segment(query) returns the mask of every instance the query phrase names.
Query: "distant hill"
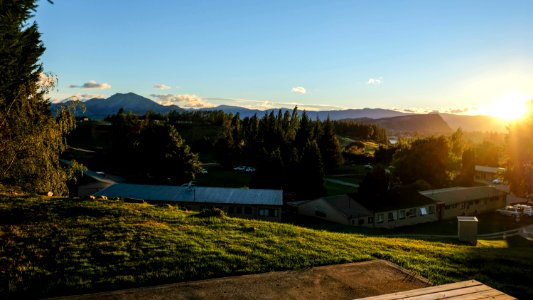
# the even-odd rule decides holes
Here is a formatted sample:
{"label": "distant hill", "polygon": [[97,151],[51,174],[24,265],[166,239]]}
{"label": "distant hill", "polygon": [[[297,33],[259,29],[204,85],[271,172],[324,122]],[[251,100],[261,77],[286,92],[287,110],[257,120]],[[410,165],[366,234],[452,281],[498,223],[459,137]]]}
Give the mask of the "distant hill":
{"label": "distant hill", "polygon": [[[77,110],[76,115],[82,115],[87,116],[93,119],[103,119],[109,115],[115,114],[122,108],[127,112],[133,112],[131,113],[142,115],[149,111],[153,111],[157,113],[167,113],[176,110],[180,111],[184,109],[174,105],[168,106],[161,105],[149,99],[133,93],[117,93],[106,99],[101,99],[97,98],[88,100],[84,102],[86,110],[85,111]],[[70,101],[69,101],[52,105],[52,111],[56,111],[61,105],[67,105]]]}
{"label": "distant hill", "polygon": [[[365,123],[377,124],[387,129],[389,134],[418,132],[428,134],[446,133],[461,127],[464,131],[478,131],[485,132],[489,131],[500,132],[506,132],[506,123],[490,116],[472,116],[448,114],[410,114],[387,109],[373,108],[336,110],[328,111],[307,111],[308,116],[312,119],[324,120],[329,116],[331,120],[353,119]],[[165,106],[145,97],[132,93],[117,93],[106,99],[91,99],[84,102],[86,108],[85,112],[78,110],[75,115],[83,115],[95,119],[103,119],[109,115],[116,114],[121,107],[126,111],[141,115],[149,111],[163,114],[172,111],[185,111],[177,105]],[[199,109],[205,111],[213,111],[220,110],[226,113],[240,114],[241,118],[256,116],[261,117],[272,112],[277,113],[280,109],[260,110],[235,106],[221,105],[216,107]],[[70,100],[62,103],[51,104],[54,113],[60,106],[68,104]],[[281,108],[282,112],[288,111],[292,113],[292,108]],[[300,109],[300,114],[304,111]]]}
{"label": "distant hill", "polygon": [[[408,114],[392,110],[375,108],[365,108],[363,109],[350,109],[342,110],[320,111],[306,111],[308,115],[311,119],[316,119],[325,120],[329,116],[331,120],[366,118],[376,119],[408,115]],[[227,113],[240,114],[241,118],[251,117],[254,115],[261,117],[272,112],[276,113],[281,109],[284,114],[287,111],[292,112],[293,108],[281,108],[265,110],[251,109],[235,106],[220,105],[220,106],[209,108],[204,108],[201,110],[210,111],[221,110]],[[299,109],[299,114],[303,113],[303,109]]]}
{"label": "distant hill", "polygon": [[377,125],[386,129],[388,133],[392,135],[409,133],[432,134],[445,134],[453,131],[440,115],[436,114],[413,114],[411,115],[406,115],[388,118],[375,119],[365,118],[353,119],[362,123]]}
{"label": "distant hill", "polygon": [[490,116],[486,116],[480,115],[476,116],[460,115],[441,113],[441,116],[448,124],[453,130],[460,128],[464,131],[495,132],[506,132],[506,128],[507,122],[501,120]]}

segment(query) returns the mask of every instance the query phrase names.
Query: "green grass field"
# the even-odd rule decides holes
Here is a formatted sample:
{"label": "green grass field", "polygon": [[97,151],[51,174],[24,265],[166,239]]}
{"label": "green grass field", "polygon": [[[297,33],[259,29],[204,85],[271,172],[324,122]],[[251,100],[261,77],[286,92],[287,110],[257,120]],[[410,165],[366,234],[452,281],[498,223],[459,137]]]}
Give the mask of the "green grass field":
{"label": "green grass field", "polygon": [[516,243],[512,240],[504,241],[480,241],[476,247],[459,244],[452,241],[423,241],[410,239],[388,238],[352,233],[341,233],[310,229],[291,225],[223,217],[200,217],[197,213],[181,211],[170,205],[163,206],[94,200],[87,201],[62,198],[45,199],[4,197],[0,202],[0,298],[42,297],[82,293],[232,275],[307,268],[313,266],[379,259],[385,259],[417,273],[437,284],[470,279],[475,279],[520,298],[533,298],[533,247],[528,243]]}

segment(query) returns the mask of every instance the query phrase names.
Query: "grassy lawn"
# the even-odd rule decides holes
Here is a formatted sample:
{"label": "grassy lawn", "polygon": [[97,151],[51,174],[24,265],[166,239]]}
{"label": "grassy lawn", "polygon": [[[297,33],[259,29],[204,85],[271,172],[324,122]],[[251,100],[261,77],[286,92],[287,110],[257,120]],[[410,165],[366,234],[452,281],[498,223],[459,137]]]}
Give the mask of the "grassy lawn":
{"label": "grassy lawn", "polygon": [[437,284],[470,279],[475,279],[520,298],[533,298],[533,247],[527,242],[516,243],[514,239],[505,241],[482,241],[475,247],[450,242],[376,237],[353,233],[342,233],[310,229],[291,225],[223,217],[201,217],[195,213],[181,211],[172,206],[125,203],[118,201],[85,201],[60,198],[48,199],[26,198],[20,199],[5,197],[0,200],[0,298],[43,297],[81,293],[231,275],[306,268],[313,266],[379,259],[385,259],[415,272]]}
{"label": "grassy lawn", "polygon": [[356,188],[348,186],[332,182],[326,181],[324,182],[324,186],[326,189],[327,195],[330,196],[337,195],[341,195],[345,194],[352,193],[356,190],[354,189]]}

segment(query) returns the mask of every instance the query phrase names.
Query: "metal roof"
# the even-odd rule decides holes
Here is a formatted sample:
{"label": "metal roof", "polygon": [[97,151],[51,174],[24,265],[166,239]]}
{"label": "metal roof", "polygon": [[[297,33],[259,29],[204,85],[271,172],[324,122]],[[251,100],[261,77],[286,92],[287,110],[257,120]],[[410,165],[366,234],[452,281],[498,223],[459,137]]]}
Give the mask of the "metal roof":
{"label": "metal roof", "polygon": [[426,190],[419,193],[434,200],[439,202],[443,202],[446,204],[453,204],[468,201],[475,200],[484,199],[502,196],[506,195],[506,193],[489,186],[480,186],[476,187],[458,187],[441,189],[433,190]]}
{"label": "metal roof", "polygon": [[372,214],[369,210],[364,207],[347,195],[338,195],[336,196],[332,196],[323,198],[325,202],[326,202],[338,211],[343,214],[350,218],[355,217],[359,217],[372,216]]}
{"label": "metal roof", "polygon": [[505,168],[497,167],[491,167],[487,166],[475,165],[475,171],[479,172],[496,174],[497,173],[505,172],[506,169]]}
{"label": "metal roof", "polygon": [[106,196],[110,198],[118,197],[121,198],[129,198],[142,200],[165,201],[196,203],[229,204],[256,205],[276,205],[281,206],[283,203],[283,197],[282,190],[254,189],[228,188],[210,187],[150,185],[130,184],[121,183],[112,185],[94,194],[94,196]]}

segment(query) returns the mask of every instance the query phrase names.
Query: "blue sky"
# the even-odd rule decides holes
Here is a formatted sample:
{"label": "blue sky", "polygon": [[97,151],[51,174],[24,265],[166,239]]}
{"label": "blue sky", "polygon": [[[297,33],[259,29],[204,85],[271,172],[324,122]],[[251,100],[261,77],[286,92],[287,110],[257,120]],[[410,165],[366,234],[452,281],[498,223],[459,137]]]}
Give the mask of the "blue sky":
{"label": "blue sky", "polygon": [[171,103],[186,107],[197,107],[224,104],[263,108],[298,105],[306,109],[354,108],[373,107],[402,109],[451,111],[468,109],[470,113],[495,113],[497,107],[533,98],[533,1],[255,1],[219,1],[55,0],[54,6],[42,0],[35,16],[47,50],[42,58],[45,70],[58,76],[59,82],[51,98],[59,100],[75,95],[79,97],[108,96],[118,92],[134,92],[165,104]]}

